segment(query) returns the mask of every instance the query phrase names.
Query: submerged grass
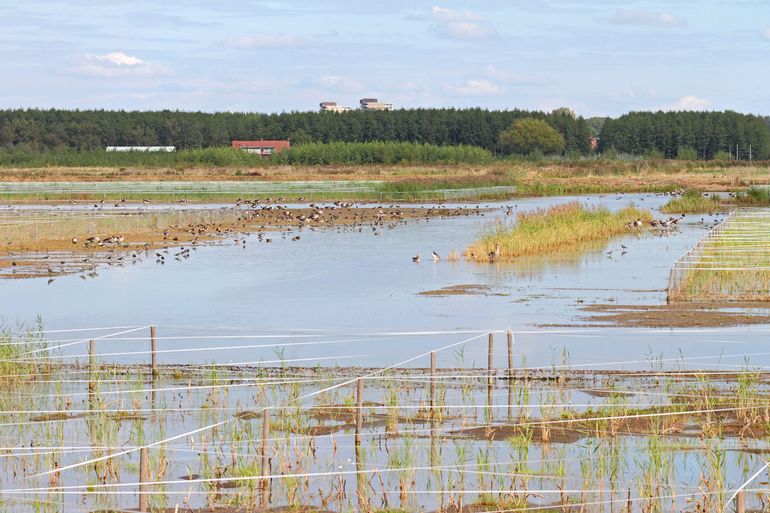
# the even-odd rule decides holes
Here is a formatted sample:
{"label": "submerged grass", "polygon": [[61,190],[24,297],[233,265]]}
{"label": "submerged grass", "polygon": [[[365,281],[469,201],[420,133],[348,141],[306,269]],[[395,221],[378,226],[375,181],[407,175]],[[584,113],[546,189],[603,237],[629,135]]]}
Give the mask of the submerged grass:
{"label": "submerged grass", "polygon": [[502,261],[511,260],[517,257],[543,255],[571,250],[587,242],[605,241],[633,230],[633,221],[640,221],[645,224],[653,218],[651,212],[630,206],[616,212],[600,207],[587,207],[577,201],[555,206],[545,210],[541,209],[531,213],[522,213],[517,216],[517,223],[512,226],[506,223],[495,224],[465,250],[466,259],[478,261]]}

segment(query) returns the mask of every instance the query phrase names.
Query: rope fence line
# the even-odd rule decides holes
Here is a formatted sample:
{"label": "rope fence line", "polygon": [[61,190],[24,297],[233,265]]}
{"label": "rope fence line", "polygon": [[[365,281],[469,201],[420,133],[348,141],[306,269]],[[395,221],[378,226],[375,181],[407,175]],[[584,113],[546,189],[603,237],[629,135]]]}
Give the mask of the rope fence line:
{"label": "rope fence line", "polygon": [[[136,452],[135,448],[134,450],[124,450],[64,467],[39,473],[31,477],[42,477],[106,460]],[[213,423],[187,432],[153,442],[144,446],[143,448],[148,448],[193,435],[226,425],[234,421],[234,419],[227,419],[222,421]],[[363,378],[379,374],[404,365],[418,359],[428,356],[432,352],[428,351],[407,359],[379,370],[374,371],[360,377]],[[298,397],[296,401],[302,401],[332,390],[353,384],[357,379],[345,380],[340,383],[326,387],[320,390]],[[438,348],[437,351],[441,351],[453,348],[467,343],[482,337],[482,334]],[[263,407],[259,412],[269,411],[271,406]]]}
{"label": "rope fence line", "polygon": [[703,237],[672,266],[669,276],[668,301],[767,300],[770,296],[770,223],[770,211],[766,209],[738,209],[730,212],[726,218]]}
{"label": "rope fence line", "polygon": [[[453,369],[451,374],[438,373],[433,376],[426,375],[425,373],[402,376],[391,376],[383,375],[386,371],[402,368],[412,362],[439,352],[448,350],[489,336],[489,354],[492,350],[492,335],[505,332],[500,330],[492,332],[484,332],[472,337],[445,345],[435,350],[422,353],[387,367],[373,370],[362,368],[363,375],[345,375],[341,377],[338,373],[328,378],[308,379],[304,383],[335,382],[328,386],[297,397],[280,406],[268,406],[258,409],[255,413],[264,413],[282,408],[288,408],[290,403],[296,402],[296,405],[290,407],[299,411],[308,410],[339,409],[339,406],[317,406],[302,404],[305,400],[335,389],[348,386],[368,380],[395,380],[400,379],[413,385],[446,384],[452,379],[478,379],[497,374],[501,369],[493,370],[490,363],[490,368],[475,371],[463,369],[464,372],[457,372]],[[115,447],[112,453],[33,475],[32,478],[38,478],[54,474],[59,475],[65,471],[83,467],[94,463],[148,449],[162,449],[167,447],[172,450],[190,451],[171,444],[164,445],[165,442],[190,437],[225,425],[239,419],[235,418],[214,422],[200,428],[171,436],[164,439],[140,445]],[[767,404],[755,404],[751,406],[724,408],[705,408],[674,412],[658,412],[642,414],[612,415],[582,419],[558,419],[538,420],[532,419],[510,425],[519,427],[542,426],[550,426],[583,421],[596,422],[608,420],[636,419],[669,416],[695,415],[746,411],[767,408]],[[212,346],[204,348],[183,348],[143,351],[133,351],[105,353],[101,356],[135,356],[153,354],[193,352],[197,350],[236,350],[260,348],[267,348],[333,344],[344,342],[352,342],[356,340],[343,339],[339,341],[331,341],[315,340],[307,342],[230,346]],[[262,382],[244,379],[237,383],[170,387],[158,387],[112,391],[121,394],[146,394],[169,391],[200,390],[235,387],[245,387],[298,384],[303,381],[294,379],[276,379]],[[486,407],[479,405],[455,404],[432,405],[413,404],[395,406],[383,405],[349,406],[351,411],[363,411],[418,410],[432,411],[436,409],[471,409],[480,410]],[[518,372],[541,370],[567,370],[577,367],[598,365],[615,365],[633,363],[650,363],[650,359],[630,361],[626,360],[618,362],[597,362],[581,364],[559,365],[532,367],[521,366],[515,370]],[[685,358],[653,359],[653,363],[674,362],[701,361],[706,359],[739,358],[750,356],[767,356],[768,352],[711,355]],[[529,410],[537,408],[589,407],[597,405],[594,403],[538,403],[514,405],[517,410]],[[444,426],[438,428],[407,430],[413,433],[435,434],[458,430],[457,426]],[[162,485],[167,482],[152,482],[141,479],[136,483],[119,483],[120,486],[145,486],[143,493],[154,493],[146,489],[146,485]],[[257,364],[302,361],[314,361],[320,358],[284,359],[256,362]],[[179,413],[176,408],[143,409],[133,411],[143,413],[151,412],[160,413],[166,411],[170,413]],[[168,484],[183,484],[188,486],[199,481],[194,480],[170,480]],[[672,407],[689,406],[689,403],[675,404],[669,403],[660,405],[651,403],[646,406],[653,407],[659,406]],[[492,403],[485,408],[496,409],[510,408],[510,405]],[[339,471],[327,473],[314,473],[298,474],[295,476],[328,475],[338,475]],[[363,357],[372,355],[363,354],[361,355],[342,355],[325,357],[331,359],[351,357]],[[355,436],[358,440],[363,433],[356,432],[330,436],[348,437]],[[250,476],[257,480],[280,479],[272,475]],[[153,337],[153,341],[160,340],[183,340],[185,337]],[[503,472],[499,475],[511,476],[516,475],[547,478],[541,475],[507,473]],[[356,474],[383,472],[375,468],[370,470],[355,470]],[[94,355],[90,354],[65,355],[68,360]],[[601,387],[593,389],[597,391],[623,392],[624,391]],[[124,337],[126,342],[139,341],[148,339],[136,337]],[[469,474],[488,475],[498,475],[498,473],[468,471]],[[105,341],[120,341],[117,337],[113,338],[108,334],[103,336]],[[473,424],[474,428],[486,426],[492,428],[497,424],[490,423],[479,425]],[[467,489],[463,494],[479,494],[478,490]],[[504,331],[511,335],[509,348],[513,346],[513,331]],[[416,470],[436,469],[435,465],[430,467],[415,467]],[[243,477],[223,478],[235,481],[243,481]],[[255,362],[224,364],[224,365],[237,365],[254,364]],[[292,436],[283,440],[297,441],[298,436]],[[559,493],[577,493],[560,488]],[[580,493],[599,493],[591,490],[580,490]],[[117,411],[124,412],[125,410],[109,409],[101,412]],[[381,435],[375,432],[370,434],[373,439]],[[227,442],[216,441],[218,443],[236,443],[235,439]],[[211,452],[218,454],[218,449],[211,447]],[[45,410],[54,413],[61,413],[61,410]],[[703,373],[690,372],[690,375],[697,376]],[[197,368],[207,368],[207,365],[196,365]],[[222,367],[223,364],[212,364],[213,367]],[[218,408],[216,412],[224,412],[225,408]],[[434,490],[430,493],[441,493],[443,490]],[[51,486],[40,490],[52,491]],[[138,330],[148,328],[145,326],[132,329]],[[282,439],[270,438],[274,443]],[[39,359],[47,360],[52,358],[47,356]],[[74,395],[90,395],[86,393],[77,393]],[[0,411],[0,415],[12,412]],[[127,495],[136,493],[132,491],[124,493]],[[81,343],[80,338],[72,344]],[[72,410],[68,413],[78,412],[81,410]],[[291,476],[291,474],[280,474],[280,476]],[[213,481],[201,480],[200,482],[217,482]],[[498,396],[503,397],[503,389]],[[17,490],[33,490],[33,488],[21,489]],[[69,397],[74,394],[61,394]],[[648,376],[647,372],[638,374]],[[662,391],[654,394],[663,395]],[[61,341],[60,345],[69,343]],[[95,495],[99,491],[94,489]],[[82,383],[89,382],[83,379]],[[547,386],[541,389],[548,390]],[[195,411],[194,407],[189,411]],[[558,490],[552,490],[555,494]]]}

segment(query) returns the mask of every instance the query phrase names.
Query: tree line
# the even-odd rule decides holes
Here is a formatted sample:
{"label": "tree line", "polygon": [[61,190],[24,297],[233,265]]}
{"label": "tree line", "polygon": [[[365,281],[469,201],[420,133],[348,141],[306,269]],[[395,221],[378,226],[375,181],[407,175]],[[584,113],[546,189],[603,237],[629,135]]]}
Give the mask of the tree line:
{"label": "tree line", "polygon": [[689,160],[733,159],[746,160],[767,160],[770,156],[770,129],[766,118],[728,111],[720,112],[633,112],[614,119],[606,119],[601,127],[600,140],[600,150],[664,158],[677,158]]}
{"label": "tree line", "polygon": [[738,158],[762,160],[770,158],[770,129],[767,118],[733,112],[632,112],[616,119],[600,118],[583,119],[564,107],[549,113],[520,110],[498,110],[472,109],[417,109],[382,112],[353,111],[344,113],[314,112],[293,112],[273,114],[221,112],[217,113],[166,111],[43,110],[35,109],[0,110],[0,148],[31,152],[103,150],[105,146],[175,146],[180,149],[196,149],[229,146],[232,140],[273,139],[290,139],[295,147],[307,144],[393,142],[416,143],[437,146],[470,146],[482,148],[493,154],[526,153],[585,155],[591,153],[591,136],[599,137],[599,151],[608,155],[615,153],[662,158],[711,159]]}
{"label": "tree line", "polygon": [[379,141],[410,142],[444,146],[464,145],[481,147],[493,153],[500,152],[499,134],[517,120],[528,117],[543,120],[563,134],[566,152],[589,153],[591,131],[583,119],[575,116],[565,109],[548,113],[519,110],[495,111],[480,109],[418,109],[377,112],[355,111],[343,113],[315,112],[295,112],[272,114],[219,112],[215,113],[164,111],[146,112],[106,111],[32,110],[0,110],[0,147],[24,145],[34,150],[67,148],[82,150],[96,150],[112,145],[139,146],[175,146],[181,149],[229,146],[232,140],[275,139],[290,139],[294,144],[342,142],[358,143]]}

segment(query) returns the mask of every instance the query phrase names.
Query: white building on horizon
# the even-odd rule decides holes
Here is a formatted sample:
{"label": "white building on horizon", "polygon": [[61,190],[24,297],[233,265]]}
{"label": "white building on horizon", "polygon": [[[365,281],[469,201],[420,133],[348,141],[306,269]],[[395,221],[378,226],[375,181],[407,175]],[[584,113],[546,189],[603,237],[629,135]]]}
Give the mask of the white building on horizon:
{"label": "white building on horizon", "polygon": [[330,101],[320,102],[320,108],[321,112],[335,112],[339,113],[351,111],[350,107],[339,105],[335,102]]}
{"label": "white building on horizon", "polygon": [[388,111],[393,110],[393,105],[389,103],[385,103],[381,102],[376,98],[362,98],[360,101],[360,106],[361,110],[370,111]]}
{"label": "white building on horizon", "polygon": [[173,146],[108,146],[104,149],[108,152],[175,152],[177,147]]}

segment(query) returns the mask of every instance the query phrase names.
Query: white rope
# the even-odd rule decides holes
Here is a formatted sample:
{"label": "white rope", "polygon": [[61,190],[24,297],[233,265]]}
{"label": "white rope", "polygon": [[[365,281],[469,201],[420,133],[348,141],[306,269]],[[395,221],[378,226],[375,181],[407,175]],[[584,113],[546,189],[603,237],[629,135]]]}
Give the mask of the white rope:
{"label": "white rope", "polygon": [[[57,469],[51,470],[36,474],[31,477],[39,477],[80,467],[135,452],[138,449],[130,449],[117,452],[96,458],[73,464]],[[218,422],[160,440],[148,444],[144,447],[151,447],[159,445],[178,439],[188,437],[195,434],[213,429],[230,423],[235,421],[235,419],[227,419]],[[410,362],[429,355],[432,351],[429,351],[390,366],[369,373],[361,377],[368,377],[383,373],[391,369],[402,366]],[[343,382],[297,398],[297,401],[301,401],[329,391],[349,385],[355,382],[355,379],[342,381]],[[449,344],[437,350],[437,352],[452,348],[480,338],[487,333],[468,338],[461,341]],[[269,410],[272,407],[268,406],[259,411]]]}

